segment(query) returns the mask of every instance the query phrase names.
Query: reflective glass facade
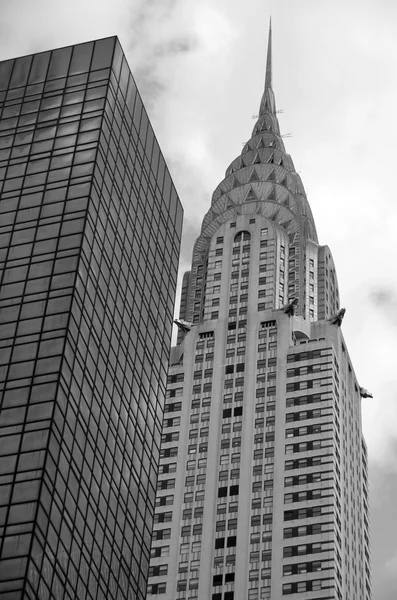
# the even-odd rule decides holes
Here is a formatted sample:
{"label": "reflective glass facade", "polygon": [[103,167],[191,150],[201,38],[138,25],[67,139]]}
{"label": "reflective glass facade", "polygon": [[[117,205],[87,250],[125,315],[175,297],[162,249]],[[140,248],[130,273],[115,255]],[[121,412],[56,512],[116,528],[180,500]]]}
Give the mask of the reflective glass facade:
{"label": "reflective glass facade", "polygon": [[33,599],[144,599],[147,578],[164,399],[182,219],[181,205],[117,38],[113,37],[0,63],[0,529],[0,595],[2,600]]}

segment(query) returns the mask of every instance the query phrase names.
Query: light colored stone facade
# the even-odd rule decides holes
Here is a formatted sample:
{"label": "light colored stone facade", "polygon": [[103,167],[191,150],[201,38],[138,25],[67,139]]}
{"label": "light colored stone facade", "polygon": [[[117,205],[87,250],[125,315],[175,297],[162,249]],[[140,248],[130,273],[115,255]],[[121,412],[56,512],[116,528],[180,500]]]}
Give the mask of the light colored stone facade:
{"label": "light colored stone facade", "polygon": [[181,318],[192,324],[188,333],[180,333],[178,346],[172,348],[164,424],[148,597],[170,600],[279,600],[290,595],[298,600],[371,600],[366,446],[361,432],[361,396],[340,327],[338,285],[329,247],[319,245],[313,220],[303,187],[280,136],[271,81],[271,37],[270,33],[265,90],[253,135],[216,190],[193,252],[192,271],[184,276]]}

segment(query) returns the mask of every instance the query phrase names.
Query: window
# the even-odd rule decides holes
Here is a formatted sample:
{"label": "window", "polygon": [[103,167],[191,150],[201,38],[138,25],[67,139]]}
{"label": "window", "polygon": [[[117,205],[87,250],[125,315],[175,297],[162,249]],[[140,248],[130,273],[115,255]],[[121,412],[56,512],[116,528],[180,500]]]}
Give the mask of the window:
{"label": "window", "polygon": [[173,504],[174,500],[174,495],[169,495],[167,496],[160,496],[156,498],[156,502],[155,505],[156,507],[163,506],[168,506]]}
{"label": "window", "polygon": [[163,423],[163,428],[173,427],[181,425],[180,424],[180,417],[178,416],[179,417],[174,417],[169,419],[165,419]]}
{"label": "window", "polygon": [[172,512],[170,511],[166,512],[160,513],[154,515],[154,524],[160,524],[158,523],[168,522],[172,521]]}
{"label": "window", "polygon": [[240,242],[242,241],[246,241],[250,240],[251,236],[249,232],[244,230],[245,231],[240,231],[239,234],[238,232],[234,238],[234,243]]}
{"label": "window", "polygon": [[293,585],[290,583],[285,583],[287,584],[283,584],[282,589],[282,594],[285,595],[289,595],[293,593]]}
{"label": "window", "polygon": [[216,530],[217,532],[221,531],[225,531],[226,527],[226,522],[225,520],[221,520],[216,522]]}
{"label": "window", "polygon": [[159,474],[164,474],[176,472],[177,463],[170,463],[168,464],[160,465],[159,470]]}
{"label": "window", "polygon": [[159,540],[166,539],[170,539],[171,535],[171,530],[170,528],[168,529],[158,530],[153,532],[153,540]]}
{"label": "window", "polygon": [[202,534],[202,524],[195,524],[197,525],[193,525],[193,535],[198,535]]}
{"label": "window", "polygon": [[161,547],[152,548],[151,553],[151,558],[164,557],[170,556],[169,555],[170,546],[159,546]]}
{"label": "window", "polygon": [[224,537],[220,537],[215,540],[215,549],[220,549],[225,547],[225,539]]}
{"label": "window", "polygon": [[173,441],[178,441],[179,439],[179,432],[175,432],[171,433],[163,434],[161,438],[161,443],[167,443]]}
{"label": "window", "polygon": [[185,526],[184,525],[181,529],[181,537],[186,537],[190,536],[191,530],[191,526],[189,525]]}
{"label": "window", "polygon": [[157,490],[171,489],[175,488],[175,479],[168,479],[166,480],[161,480],[157,482]]}
{"label": "window", "polygon": [[166,592],[166,583],[155,583],[157,584],[152,584],[148,586],[148,594],[156,595],[157,594],[165,594]]}
{"label": "window", "polygon": [[177,582],[177,591],[185,591],[187,588],[187,581],[185,580],[181,580]]}
{"label": "window", "polygon": [[149,577],[160,576],[166,576],[168,572],[168,566],[169,565],[165,564],[163,565],[153,566],[149,568]]}

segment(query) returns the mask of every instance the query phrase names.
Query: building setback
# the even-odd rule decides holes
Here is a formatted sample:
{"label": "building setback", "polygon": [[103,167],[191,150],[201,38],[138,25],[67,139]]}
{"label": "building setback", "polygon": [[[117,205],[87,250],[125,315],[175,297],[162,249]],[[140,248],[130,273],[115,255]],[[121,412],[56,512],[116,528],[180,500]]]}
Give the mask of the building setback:
{"label": "building setback", "polygon": [[0,597],[4,600],[33,599],[141,599],[145,598],[166,380],[183,211],[117,37],[113,37],[0,62],[0,415]]}
{"label": "building setback", "polygon": [[265,86],[258,118],[251,137],[214,193],[194,248],[191,270],[183,278],[178,345],[172,349],[164,420],[148,593],[148,600],[160,595],[166,600],[279,600],[289,595],[299,600],[371,600],[367,464],[367,453],[361,426],[361,396],[365,394],[357,382],[341,331],[342,319],[335,268],[329,248],[318,243],[314,221],[300,177],[283,145],[272,88],[271,37],[270,31]]}

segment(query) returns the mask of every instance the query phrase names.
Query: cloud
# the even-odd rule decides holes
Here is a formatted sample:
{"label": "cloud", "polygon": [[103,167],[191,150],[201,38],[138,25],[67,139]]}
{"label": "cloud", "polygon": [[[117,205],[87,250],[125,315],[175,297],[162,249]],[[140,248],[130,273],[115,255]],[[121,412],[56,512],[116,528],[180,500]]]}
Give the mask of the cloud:
{"label": "cloud", "polygon": [[391,319],[397,326],[397,289],[391,286],[385,285],[384,286],[380,286],[373,289],[370,294],[370,299],[375,307],[377,309],[381,312],[389,323]]}
{"label": "cloud", "polygon": [[[189,265],[194,241],[216,185],[221,181],[227,165],[238,155],[252,128],[251,115],[257,112],[263,86],[268,18],[272,13],[274,81],[277,106],[285,111],[280,116],[281,131],[293,133],[285,143],[302,177],[316,221],[320,242],[329,245],[335,258],[342,301],[348,310],[342,328],[360,383],[374,393],[374,399],[362,401],[364,431],[374,472],[383,472],[372,495],[379,499],[389,495],[388,480],[395,475],[397,426],[396,324],[396,290],[390,283],[396,264],[395,224],[397,219],[394,178],[397,123],[392,114],[397,101],[397,39],[395,35],[397,4],[386,0],[337,0],[330,2],[267,0],[131,0],[1,0],[0,59],[118,33],[183,204],[186,220],[181,259],[181,274]],[[377,526],[382,535],[374,537],[373,557],[382,556],[382,562],[376,562],[374,596],[379,600],[395,600],[397,584],[385,566],[388,560],[393,569],[397,532],[386,524],[394,522],[395,501],[387,501],[379,508]]]}

